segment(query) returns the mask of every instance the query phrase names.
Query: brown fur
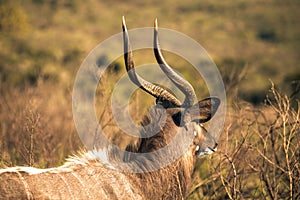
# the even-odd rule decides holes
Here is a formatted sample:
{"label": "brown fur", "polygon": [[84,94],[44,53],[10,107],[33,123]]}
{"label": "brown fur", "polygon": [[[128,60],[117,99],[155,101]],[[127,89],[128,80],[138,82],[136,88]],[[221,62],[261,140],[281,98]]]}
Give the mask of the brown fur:
{"label": "brown fur", "polygon": [[[0,198],[23,199],[122,199],[181,199],[186,196],[191,180],[191,175],[193,171],[196,159],[195,144],[190,146],[189,151],[170,165],[155,171],[158,163],[153,162],[151,158],[139,160],[138,155],[132,156],[128,153],[121,156],[115,156],[113,150],[107,150],[108,157],[112,165],[102,163],[96,159],[91,159],[84,155],[79,156],[70,160],[63,166],[40,173],[30,174],[28,170],[17,169],[0,173]],[[187,128],[177,126],[172,116],[178,112],[181,108],[173,109],[168,109],[165,114],[160,106],[160,108],[155,107],[149,111],[149,116],[144,120],[144,124],[152,124],[140,132],[145,134],[150,132],[159,126],[161,131],[152,137],[141,139],[139,143],[134,146],[130,145],[126,148],[134,152],[151,152],[166,145],[173,137],[175,133],[179,130],[179,134],[192,134],[190,129],[199,125],[193,121]],[[122,172],[111,168],[122,159],[131,166],[153,172],[135,173]],[[167,115],[167,120],[164,126],[159,125],[159,120]],[[203,133],[199,133],[196,142],[202,142],[204,137]]]}

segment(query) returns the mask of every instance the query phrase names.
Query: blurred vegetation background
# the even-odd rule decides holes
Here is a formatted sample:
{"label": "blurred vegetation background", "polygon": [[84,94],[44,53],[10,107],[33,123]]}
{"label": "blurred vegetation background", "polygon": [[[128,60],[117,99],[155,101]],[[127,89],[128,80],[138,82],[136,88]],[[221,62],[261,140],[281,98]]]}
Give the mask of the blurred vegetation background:
{"label": "blurred vegetation background", "polygon": [[[271,85],[268,79],[272,79],[276,84],[285,89],[291,89],[294,80],[299,80],[300,74],[298,65],[299,57],[299,43],[300,39],[299,28],[299,2],[295,0],[281,1],[245,1],[241,0],[220,2],[216,0],[210,1],[154,1],[150,2],[130,1],[105,1],[89,0],[84,2],[77,0],[18,0],[1,0],[0,15],[1,47],[0,61],[1,81],[20,88],[25,84],[34,85],[39,78],[61,83],[61,87],[71,87],[76,71],[87,54],[100,42],[121,31],[120,24],[121,16],[125,15],[130,28],[152,26],[154,18],[158,17],[161,26],[183,32],[200,43],[210,54],[222,73],[225,82],[230,79],[229,74],[233,71],[239,71],[245,67],[247,75],[239,88],[239,94],[242,98],[257,104],[264,98],[265,91]],[[136,59],[139,63],[142,58],[136,55]]]}
{"label": "blurred vegetation background", "polygon": [[[233,116],[244,115],[254,120],[257,116],[252,114],[243,115],[244,102],[252,110],[264,108],[266,118],[276,115],[276,109],[271,112],[270,102],[264,103],[272,80],[278,89],[287,96],[291,105],[287,111],[296,113],[291,123],[299,123],[299,112],[297,116],[300,82],[300,11],[300,2],[296,0],[254,0],[220,1],[188,0],[184,1],[174,0],[158,1],[119,0],[113,1],[87,0],[0,0],[0,166],[26,165],[40,167],[59,166],[66,157],[82,148],[72,120],[72,89],[77,70],[84,59],[95,46],[112,35],[121,32],[121,16],[125,16],[130,29],[153,25],[153,20],[157,17],[161,27],[177,30],[193,38],[206,49],[219,68],[227,90],[229,115],[225,129],[236,144],[244,144],[245,137],[240,137],[238,134],[251,124],[234,124]],[[279,197],[275,195],[283,192],[279,188],[286,187],[290,189],[289,184],[284,185],[268,182],[269,177],[258,176],[242,179],[253,181],[253,185],[243,189],[236,187],[239,180],[229,177],[237,177],[242,171],[235,170],[235,174],[224,174],[226,170],[218,165],[214,170],[218,168],[220,173],[227,176],[228,183],[222,179],[213,184],[209,180],[217,181],[217,176],[212,179],[208,165],[199,164],[195,176],[198,181],[190,195],[191,199],[202,198],[213,191],[219,191],[215,198],[265,197],[266,199]],[[185,61],[180,62],[172,55],[166,54],[168,62],[185,76],[195,86],[200,97],[206,97],[201,92],[203,87],[196,82],[193,73],[184,72]],[[101,102],[97,104],[100,119],[114,131],[114,125],[104,107],[105,103]],[[154,62],[152,51],[136,52],[135,59],[137,65],[145,63],[149,60]],[[124,73],[124,65],[121,58],[111,65],[116,79]],[[299,155],[299,141],[291,137],[294,155]],[[266,165],[258,168],[248,163],[252,171],[265,169]],[[233,154],[240,145],[236,145],[231,148],[225,147]],[[234,158],[227,157],[232,154],[221,154],[232,163]],[[289,183],[292,179],[288,176],[282,178]],[[284,137],[279,137],[279,144],[283,144]],[[137,94],[136,100],[145,99]],[[299,129],[296,128],[296,135],[299,139]],[[259,137],[249,137],[257,142]],[[299,159],[292,166],[299,166]],[[278,175],[276,170],[267,172]],[[241,195],[244,191],[248,192],[246,196]],[[281,173],[291,172],[291,170],[281,171]],[[153,99],[145,95],[152,103]],[[260,156],[269,151],[262,147],[265,151]],[[295,192],[296,185],[291,191]],[[227,145],[225,138],[221,138]],[[278,146],[279,150],[285,149]],[[232,169],[232,164],[227,169]],[[240,168],[245,168],[241,163]],[[264,179],[266,184],[261,184]]]}

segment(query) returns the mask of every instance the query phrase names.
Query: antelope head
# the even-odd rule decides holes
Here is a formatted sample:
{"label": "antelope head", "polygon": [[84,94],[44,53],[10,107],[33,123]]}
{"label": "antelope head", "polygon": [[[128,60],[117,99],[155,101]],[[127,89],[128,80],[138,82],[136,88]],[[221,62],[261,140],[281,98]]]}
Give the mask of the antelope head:
{"label": "antelope head", "polygon": [[[154,54],[157,62],[164,73],[185,96],[184,102],[183,103],[172,93],[158,85],[149,82],[145,80],[135,72],[135,68],[133,59],[133,55],[130,44],[124,17],[123,16],[122,26],[123,30],[124,52],[124,57],[126,69],[129,77],[131,81],[143,90],[156,98],[157,106],[163,107],[166,110],[167,120],[164,127],[153,137],[141,139],[140,144],[136,147],[128,146],[127,150],[141,153],[154,151],[169,143],[174,135],[174,132],[181,134],[194,134],[194,139],[192,147],[192,154],[198,156],[213,153],[217,147],[217,143],[214,138],[207,131],[202,124],[210,120],[216,112],[220,104],[220,100],[218,98],[214,97],[207,98],[200,101],[196,102],[196,95],[194,89],[190,83],[174,71],[168,64],[164,58],[161,51],[158,38],[158,30],[157,19],[154,23]],[[151,122],[160,116],[153,116],[149,118]],[[143,130],[146,134],[150,130]]]}

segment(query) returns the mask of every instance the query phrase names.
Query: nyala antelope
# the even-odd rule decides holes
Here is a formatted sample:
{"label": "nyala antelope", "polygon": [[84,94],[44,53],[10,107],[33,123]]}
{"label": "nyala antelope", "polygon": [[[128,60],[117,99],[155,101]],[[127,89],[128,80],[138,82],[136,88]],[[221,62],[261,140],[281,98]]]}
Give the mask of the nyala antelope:
{"label": "nyala antelope", "polygon": [[[186,197],[191,181],[191,177],[197,157],[204,154],[210,154],[216,150],[217,143],[210,133],[206,131],[202,124],[210,120],[216,112],[220,104],[220,100],[214,96],[195,103],[196,99],[195,91],[189,82],[174,72],[164,59],[159,45],[157,21],[154,26],[154,55],[160,67],[165,74],[185,96],[183,103],[172,93],[162,87],[146,81],[135,72],[133,57],[128,34],[124,18],[122,22],[124,47],[124,59],[127,73],[133,83],[146,92],[156,98],[156,105],[149,109],[149,113],[141,122],[144,128],[139,131],[142,136],[135,145],[128,145],[123,155],[115,155],[113,149],[109,148],[85,152],[73,157],[69,158],[65,164],[57,168],[39,169],[31,167],[13,167],[0,170],[0,199],[136,199],[182,199]],[[188,147],[187,151],[172,163],[159,169],[156,168],[155,157],[139,158],[140,153],[154,152],[164,147],[171,142],[176,133],[183,137],[178,143],[178,147],[186,143],[185,136],[192,136],[192,142]],[[130,173],[125,170],[116,170],[114,163],[126,162],[126,166],[142,169],[145,173]],[[160,127],[158,131],[154,136],[151,132],[154,126]],[[164,117],[165,123],[161,126],[160,121]],[[171,155],[174,152],[167,152]]]}

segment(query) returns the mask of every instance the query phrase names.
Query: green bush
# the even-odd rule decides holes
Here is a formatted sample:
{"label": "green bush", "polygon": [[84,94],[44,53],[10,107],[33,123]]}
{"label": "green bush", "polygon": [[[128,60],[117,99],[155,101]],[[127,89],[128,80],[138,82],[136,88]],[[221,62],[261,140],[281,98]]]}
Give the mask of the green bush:
{"label": "green bush", "polygon": [[4,4],[0,4],[0,30],[1,32],[11,34],[15,36],[21,36],[28,31],[30,26],[29,23],[28,18],[26,14],[23,9],[19,6],[8,3],[2,3]]}

